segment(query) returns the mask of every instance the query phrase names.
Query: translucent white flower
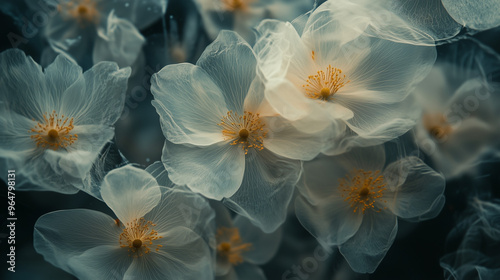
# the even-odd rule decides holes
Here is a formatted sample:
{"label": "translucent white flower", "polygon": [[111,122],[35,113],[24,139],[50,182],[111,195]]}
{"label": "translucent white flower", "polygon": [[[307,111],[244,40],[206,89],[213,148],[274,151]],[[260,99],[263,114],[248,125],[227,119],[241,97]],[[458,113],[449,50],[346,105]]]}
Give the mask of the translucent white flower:
{"label": "translucent white flower", "polygon": [[84,209],[65,210],[48,213],[39,218],[35,225],[34,240],[34,248],[50,263],[74,275],[80,279],[213,279],[213,264],[214,258],[208,244],[214,237],[214,212],[202,197],[191,192],[159,186],[155,179],[147,171],[128,166],[111,171],[105,178],[101,190],[103,200],[113,211],[117,219],[97,211]]}
{"label": "translucent white flower", "polygon": [[0,154],[11,162],[9,166],[38,186],[33,189],[42,190],[50,190],[65,193],[74,193],[83,187],[83,181],[88,175],[94,161],[103,147],[114,135],[113,125],[118,119],[122,111],[130,68],[119,69],[115,62],[101,62],[82,74],[82,68],[60,55],[43,73],[41,67],[19,50],[13,49],[0,53],[0,121],[2,129],[0,133]]}
{"label": "translucent white flower", "polygon": [[216,41],[207,47],[196,65],[186,64],[169,65],[153,76],[151,90],[155,99],[153,103],[160,115],[163,132],[167,139],[164,148],[162,159],[170,178],[174,183],[187,186],[193,190],[213,199],[220,200],[224,198],[227,205],[238,213],[249,218],[266,232],[273,231],[285,218],[285,212],[301,169],[300,162],[294,159],[312,159],[317,155],[323,145],[317,135],[307,135],[301,133],[267,106],[263,99],[263,91],[262,84],[256,76],[256,59],[251,47],[232,31],[222,31]]}
{"label": "translucent white flower", "polygon": [[473,166],[482,154],[494,145],[500,136],[498,110],[500,87],[495,81],[500,74],[500,56],[487,47],[474,40],[464,40],[442,47],[444,55],[440,57],[430,74],[417,87],[414,93],[416,100],[423,110],[421,117],[415,129],[417,143],[424,152],[431,157],[436,169],[444,173],[445,177],[452,178],[466,172],[470,173],[476,170]]}
{"label": "translucent white flower", "polygon": [[[114,0],[110,1],[98,0],[42,0],[45,7],[49,7],[50,11],[47,15],[47,23],[44,29],[44,34],[53,50],[58,53],[67,53],[82,65],[87,61],[92,60],[94,64],[100,61],[116,61],[120,67],[130,66],[136,61],[145,40],[138,30],[147,26],[157,20],[165,13],[166,5],[166,0]],[[33,9],[40,9],[40,1],[29,0],[28,2]]]}
{"label": "translucent white flower", "polygon": [[312,161],[304,163],[303,179],[299,185],[301,195],[296,200],[295,205],[297,217],[304,227],[324,246],[339,246],[340,251],[355,272],[372,273],[377,267],[393,243],[398,227],[397,218],[416,220],[422,220],[434,217],[439,213],[444,204],[444,190],[445,182],[443,176],[432,170],[419,159],[413,156],[401,158],[394,161],[386,160],[386,152],[383,145],[366,148],[355,148],[341,156],[321,156]]}
{"label": "translucent white flower", "polygon": [[219,31],[226,29],[235,31],[249,42],[253,42],[255,38],[252,32],[252,28],[256,26],[263,18],[270,18],[282,20],[291,20],[303,13],[312,9],[314,4],[314,0],[195,0],[203,20],[204,26],[209,36],[213,39],[218,35]]}
{"label": "translucent white flower", "polygon": [[[407,32],[417,36],[418,32],[402,24],[396,29],[387,32],[380,30],[379,21],[374,21],[363,13],[357,15],[351,6],[358,6],[340,1],[327,1],[305,18],[299,18],[297,25],[271,20],[264,20],[257,28],[259,38],[255,48],[266,84],[265,97],[273,109],[286,118],[293,121],[295,126],[302,131],[321,130],[335,131],[338,127],[337,121],[341,121],[346,127],[345,132],[324,149],[326,154],[337,154],[347,150],[352,146],[365,146],[379,144],[401,135],[410,129],[415,123],[416,113],[411,101],[408,97],[410,89],[427,74],[436,58],[436,47],[416,46],[397,42],[398,35]],[[382,35],[389,40],[379,38],[373,35]],[[341,9],[340,3],[346,5],[346,9]]]}
{"label": "translucent white flower", "polygon": [[251,280],[266,279],[262,270],[257,266],[267,263],[276,253],[280,245],[281,241],[282,232],[281,228],[270,234],[266,234],[252,224],[249,220],[242,216],[238,215],[232,219],[229,212],[221,203],[211,203],[216,212],[216,250],[217,254],[216,273],[216,280],[242,280],[246,279]]}

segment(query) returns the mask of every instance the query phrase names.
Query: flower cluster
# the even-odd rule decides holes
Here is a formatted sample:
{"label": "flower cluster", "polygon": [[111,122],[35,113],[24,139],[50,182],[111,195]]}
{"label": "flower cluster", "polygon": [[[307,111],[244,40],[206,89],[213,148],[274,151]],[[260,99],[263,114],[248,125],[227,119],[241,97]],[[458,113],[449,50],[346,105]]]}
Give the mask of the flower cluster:
{"label": "flower cluster", "polygon": [[[47,0],[26,2],[30,8],[46,7],[48,15],[41,27],[40,63],[17,48],[0,52],[0,167],[17,172],[18,184],[9,182],[9,191],[52,191],[93,201],[75,209],[58,201],[50,210],[37,213],[32,247],[50,264],[80,279],[275,279],[277,274],[265,266],[283,268],[281,279],[309,279],[299,266],[290,264],[291,253],[309,238],[317,247],[311,257],[300,255],[305,271],[322,279],[356,278],[355,273],[377,273],[405,237],[423,227],[423,222],[461,209],[453,202],[472,198],[476,212],[449,234],[471,225],[457,250],[440,258],[447,279],[464,279],[474,267],[480,277],[494,277],[498,270],[498,255],[483,254],[472,241],[487,239],[498,243],[498,226],[494,223],[498,210],[497,192],[453,190],[445,192],[445,185],[460,177],[474,181],[485,176],[481,160],[488,155],[498,161],[500,54],[472,34],[500,27],[497,1],[439,0],[417,3],[395,0],[272,0],[194,0],[192,4],[161,0]],[[303,241],[293,239],[298,231]]]}

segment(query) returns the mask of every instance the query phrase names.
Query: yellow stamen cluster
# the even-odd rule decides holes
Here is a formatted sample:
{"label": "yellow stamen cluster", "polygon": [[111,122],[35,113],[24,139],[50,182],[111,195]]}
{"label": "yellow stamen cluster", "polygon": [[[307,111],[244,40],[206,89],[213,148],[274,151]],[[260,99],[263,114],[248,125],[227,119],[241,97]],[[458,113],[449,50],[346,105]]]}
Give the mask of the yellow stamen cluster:
{"label": "yellow stamen cluster", "polygon": [[63,13],[67,16],[74,19],[78,22],[81,27],[85,27],[89,23],[98,24],[100,19],[100,14],[97,6],[97,2],[94,0],[76,0],[63,3],[58,5],[58,11]]}
{"label": "yellow stamen cluster", "polygon": [[[308,76],[308,78],[303,86],[305,90],[306,96],[313,99],[317,99],[325,101],[329,101],[338,90],[350,82],[345,80],[346,76],[342,74],[342,70],[329,65],[326,70],[326,72],[321,70],[316,72],[317,74]],[[312,52],[313,60],[315,57],[314,51]]]}
{"label": "yellow stamen cluster", "polygon": [[260,115],[245,111],[241,117],[238,113],[232,111],[228,111],[226,116],[223,117],[218,125],[222,127],[222,133],[226,140],[232,140],[231,145],[236,145],[240,144],[246,155],[251,147],[258,150],[264,149],[263,141],[267,136],[267,132],[264,128],[266,124],[260,119]]}
{"label": "yellow stamen cluster", "polygon": [[[164,237],[158,235],[158,231],[151,229],[157,225],[150,221],[146,221],[143,217],[139,219],[135,219],[124,226],[123,231],[120,235],[119,240],[120,246],[123,248],[128,248],[129,256],[139,257],[151,252],[151,247],[157,247],[154,249],[158,252],[162,245],[153,245],[154,241]],[[115,220],[115,223],[119,224],[120,222]]]}
{"label": "yellow stamen cluster", "polygon": [[216,236],[217,248],[217,254],[221,257],[226,258],[231,264],[236,265],[243,263],[243,259],[241,253],[251,250],[252,244],[250,243],[243,243],[238,228],[232,228],[222,227],[217,230]]}
{"label": "yellow stamen cluster", "polygon": [[433,137],[437,140],[444,140],[448,135],[452,133],[453,129],[451,125],[448,122],[446,118],[443,114],[438,113],[436,114],[423,114],[423,124],[425,128],[429,133]]}
{"label": "yellow stamen cluster", "polygon": [[65,148],[74,143],[78,138],[78,134],[69,134],[74,127],[73,122],[74,122],[73,118],[68,118],[63,115],[59,118],[54,110],[49,116],[46,112],[43,116],[44,120],[41,122],[37,122],[36,126],[28,131],[31,133],[35,133],[31,137],[36,143],[37,147],[48,148],[55,150],[57,150],[60,148]]}
{"label": "yellow stamen cluster", "polygon": [[349,203],[355,213],[361,210],[363,215],[367,209],[372,209],[377,212],[380,212],[380,209],[375,209],[375,202],[378,200],[385,203],[388,201],[382,200],[384,193],[386,184],[384,182],[384,177],[380,175],[380,171],[365,171],[361,169],[356,169],[351,174],[347,174],[346,177],[339,180],[339,188],[345,201]]}
{"label": "yellow stamen cluster", "polygon": [[248,4],[254,1],[252,0],[221,0],[224,10],[231,11],[231,12],[238,11],[246,11],[248,8]]}

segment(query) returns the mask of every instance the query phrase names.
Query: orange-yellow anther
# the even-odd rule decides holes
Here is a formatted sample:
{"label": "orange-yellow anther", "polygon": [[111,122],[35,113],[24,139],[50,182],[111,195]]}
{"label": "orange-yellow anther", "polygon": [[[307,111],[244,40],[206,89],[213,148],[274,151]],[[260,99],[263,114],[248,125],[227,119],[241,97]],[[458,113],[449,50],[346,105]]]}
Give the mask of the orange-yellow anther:
{"label": "orange-yellow anther", "polygon": [[146,221],[143,217],[139,219],[135,219],[131,222],[127,223],[123,228],[123,232],[120,234],[119,241],[121,248],[128,248],[129,256],[139,257],[151,252],[151,247],[156,247],[155,250],[158,251],[163,246],[159,244],[154,245],[155,241],[163,237],[158,235],[157,231],[152,229],[157,225],[150,221]]}
{"label": "orange-yellow anther", "polygon": [[63,16],[67,18],[76,20],[81,27],[85,27],[88,23],[94,24],[98,24],[100,20],[100,14],[99,10],[97,6],[97,1],[93,0],[73,0],[75,1],[70,1],[58,5],[58,10]]}
{"label": "orange-yellow anther", "polygon": [[355,169],[351,174],[347,174],[346,177],[339,180],[339,188],[345,201],[349,203],[355,213],[360,210],[364,214],[367,209],[372,209],[377,212],[380,212],[380,209],[376,209],[375,202],[379,201],[380,202],[386,203],[386,201],[382,200],[385,189],[386,191],[384,177],[380,175],[380,171],[365,171],[361,169]]}
{"label": "orange-yellow anther", "polygon": [[254,1],[255,0],[221,0],[221,1],[223,5],[223,9],[229,11],[233,12],[236,11],[246,11],[248,8],[248,4]]}
{"label": "orange-yellow anther", "polygon": [[54,111],[50,114],[45,113],[43,116],[44,121],[36,123],[35,127],[28,131],[33,134],[30,136],[35,142],[38,147],[47,148],[57,150],[61,148],[65,148],[74,143],[78,138],[78,134],[70,134],[74,127],[73,122],[74,122],[73,118],[66,118],[62,115],[60,118],[57,113]]}
{"label": "orange-yellow anther", "polygon": [[439,113],[433,114],[423,114],[423,124],[428,133],[437,140],[444,140],[448,135],[452,133],[453,129],[452,127],[444,115]]}
{"label": "orange-yellow anther", "polygon": [[[320,70],[314,75],[310,75],[303,86],[306,96],[313,99],[317,99],[327,101],[329,101],[339,89],[346,85],[350,81],[346,81],[346,76],[342,74],[342,70],[329,65],[325,71]],[[313,59],[315,59],[313,51],[312,55]]]}
{"label": "orange-yellow anther", "polygon": [[232,228],[222,227],[217,230],[216,238],[217,246],[217,253],[219,257],[226,258],[231,264],[236,265],[241,264],[243,261],[242,253],[251,250],[252,244],[250,243],[243,243],[238,228]]}
{"label": "orange-yellow anther", "polygon": [[245,111],[241,117],[237,112],[229,111],[226,116],[224,116],[218,125],[222,127],[222,133],[225,139],[231,141],[230,145],[241,145],[246,155],[251,147],[257,150],[261,150],[264,148],[263,141],[267,136],[267,131],[265,128],[265,123],[260,119],[260,115]]}

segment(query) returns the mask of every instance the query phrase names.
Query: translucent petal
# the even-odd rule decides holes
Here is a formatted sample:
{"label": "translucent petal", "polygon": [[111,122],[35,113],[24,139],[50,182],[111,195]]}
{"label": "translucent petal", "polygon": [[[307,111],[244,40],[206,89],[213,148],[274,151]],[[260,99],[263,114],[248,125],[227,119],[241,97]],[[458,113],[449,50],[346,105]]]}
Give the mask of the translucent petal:
{"label": "translucent petal", "polygon": [[113,12],[108,16],[106,28],[98,28],[98,35],[95,42],[93,52],[93,62],[96,63],[102,61],[115,61],[121,67],[131,66],[137,59],[144,43],[145,39],[130,21],[116,17]]}
{"label": "translucent petal", "polygon": [[221,90],[229,110],[235,111],[241,115],[245,98],[253,81],[256,74],[256,66],[257,62],[254,54],[251,48],[237,33],[230,31],[221,31],[216,40],[206,48],[197,63],[199,67],[203,68]]}
{"label": "translucent petal", "polygon": [[51,96],[46,94],[47,92],[45,80],[40,66],[30,57],[26,57],[23,51],[16,49],[12,49],[0,53],[0,69],[2,74],[0,78],[0,88],[2,93],[0,96],[0,101],[4,103],[7,108],[19,114],[29,118],[42,119],[43,114],[49,109],[49,105],[54,103]]}
{"label": "translucent petal", "polygon": [[123,109],[128,78],[131,72],[130,68],[119,69],[116,63],[112,62],[100,62],[87,71],[73,84],[64,92],[61,102],[60,114],[74,118],[74,126],[82,124],[105,124],[110,125],[117,121],[121,114]]}
{"label": "translucent petal", "polygon": [[434,209],[432,207],[436,200],[441,199],[445,186],[445,182],[444,177],[433,170],[424,163],[419,158],[413,157],[408,157],[390,164],[383,173],[387,181],[388,190],[384,193],[384,197],[388,202],[386,205],[391,211],[399,217],[406,218],[411,218],[428,214],[435,217],[434,213],[427,213],[431,210],[438,214],[442,209]]}
{"label": "translucent petal", "polygon": [[179,144],[173,144],[166,140],[163,152],[162,161],[169,174],[169,178],[175,183],[179,185],[186,185],[195,192],[198,192],[209,198],[219,200],[223,198],[232,196],[240,187],[245,169],[245,157],[244,152],[240,147],[231,145],[227,142],[223,142],[205,147],[198,147]]}
{"label": "translucent petal", "polygon": [[131,265],[125,274],[123,279],[198,279],[213,279],[213,271],[212,260],[208,246],[200,236],[189,229],[182,227],[177,227],[167,232],[158,244],[164,245],[157,252],[153,251],[141,257],[134,259]]}
{"label": "translucent petal", "polygon": [[143,170],[128,165],[111,171],[107,174],[103,181],[101,188],[101,194],[104,201],[114,212],[124,225],[133,220],[141,218],[157,206],[160,201],[161,195],[160,188],[155,180],[150,174]]}
{"label": "translucent petal", "polygon": [[[47,89],[47,93],[53,96],[54,105],[59,103],[63,97],[66,90],[74,83],[79,79],[83,78],[82,75],[82,68],[69,59],[62,55],[58,55],[52,64],[49,65],[44,71]],[[57,104],[54,109],[58,107]]]}
{"label": "translucent petal", "polygon": [[363,220],[363,215],[361,212],[355,213],[348,203],[340,195],[337,191],[333,190],[331,194],[322,201],[316,205],[310,204],[304,197],[297,197],[295,204],[295,212],[297,217],[300,222],[311,234],[317,238],[320,244],[333,245],[339,245],[345,242],[357,232]]}
{"label": "translucent petal", "polygon": [[373,211],[367,211],[364,215],[362,223],[357,233],[349,240],[339,247],[340,251],[354,271],[360,273],[373,273],[376,269],[393,243],[398,229],[397,217],[388,211],[384,211],[377,213]]}
{"label": "translucent petal", "polygon": [[130,21],[139,29],[142,29],[150,25],[159,19],[164,15],[167,5],[167,0],[152,0],[130,1],[120,1],[114,0],[112,1],[100,1],[100,5],[103,12],[108,13],[113,9],[116,14],[116,16]]}
{"label": "translucent petal", "polygon": [[[35,224],[34,237],[34,246],[36,251],[44,256],[45,260],[58,267],[71,273],[73,269],[73,265],[68,261],[73,257],[81,255],[86,251],[96,247],[102,246],[119,248],[119,236],[122,230],[118,227],[113,219],[107,215],[93,210],[73,209],[75,210],[62,210],[46,214],[40,217]],[[126,250],[122,252],[126,256]],[[111,248],[108,249],[111,253]]]}
{"label": "translucent petal", "polygon": [[248,262],[259,265],[264,264],[271,260],[277,252],[281,243],[282,233],[282,229],[280,228],[271,233],[267,234],[251,223],[251,221],[242,216],[238,215],[234,220],[234,226],[238,228],[242,240],[246,243],[252,243],[251,250],[243,252],[242,255],[245,261]]}
{"label": "translucent petal", "polygon": [[463,25],[478,30],[486,30],[500,25],[500,16],[496,11],[500,10],[500,2],[493,0],[478,1],[464,0],[453,1],[447,0],[442,0],[443,5],[454,20]]}
{"label": "translucent petal", "polygon": [[122,279],[125,272],[129,267],[133,261],[133,259],[127,255],[127,250],[114,244],[115,245],[106,245],[96,246],[86,251],[79,255],[72,257],[67,260],[70,271],[67,271],[78,277],[78,279],[87,279],[89,280],[102,278],[105,279]]}
{"label": "translucent petal", "polygon": [[267,233],[276,230],[284,221],[286,217],[286,212],[293,193],[293,189],[300,175],[301,169],[301,164],[297,161],[285,159],[278,156],[267,150],[260,151],[251,151],[246,155],[245,168],[245,172],[241,186],[235,194],[228,198],[224,199],[223,203],[229,208],[241,215],[246,217],[251,220],[253,224],[257,226]]}
{"label": "translucent petal", "polygon": [[219,87],[215,84],[206,71],[199,67],[189,64],[177,64],[164,67],[161,71],[153,75],[151,82],[151,90],[155,100],[152,102],[161,118],[162,128],[167,139],[174,143],[188,143],[198,145],[210,145],[219,142],[223,140],[221,129],[217,124],[221,122],[222,117],[226,115],[228,111],[224,97]]}

